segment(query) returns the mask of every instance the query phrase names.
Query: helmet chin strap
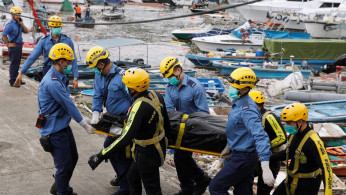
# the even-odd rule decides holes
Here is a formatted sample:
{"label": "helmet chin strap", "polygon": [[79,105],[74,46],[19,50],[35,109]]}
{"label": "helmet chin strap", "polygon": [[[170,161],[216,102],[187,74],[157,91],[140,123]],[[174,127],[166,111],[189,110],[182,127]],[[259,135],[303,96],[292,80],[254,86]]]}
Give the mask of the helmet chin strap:
{"label": "helmet chin strap", "polygon": [[55,63],[64,70],[67,70],[67,66],[65,67],[64,67],[57,62]]}
{"label": "helmet chin strap", "polygon": [[108,64],[105,64],[103,68],[102,67],[102,71],[101,69],[100,72],[103,76],[103,72],[105,68]]}
{"label": "helmet chin strap", "polygon": [[298,127],[298,121],[296,121],[297,131],[299,132],[303,124]]}

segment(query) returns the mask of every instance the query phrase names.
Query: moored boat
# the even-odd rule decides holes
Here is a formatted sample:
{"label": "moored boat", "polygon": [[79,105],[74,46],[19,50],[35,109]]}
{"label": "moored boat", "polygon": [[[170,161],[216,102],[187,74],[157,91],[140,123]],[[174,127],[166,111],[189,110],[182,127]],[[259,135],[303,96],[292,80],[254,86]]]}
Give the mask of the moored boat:
{"label": "moored boat", "polygon": [[[331,122],[335,123],[340,122],[345,122],[346,120],[346,100],[337,100],[333,101],[322,101],[320,102],[302,103],[305,104],[309,112],[308,116],[309,116],[308,120],[306,121],[311,122],[316,122],[320,123],[325,122]],[[282,109],[287,105],[281,105],[277,106],[271,107],[271,110],[278,116],[280,116]]]}
{"label": "moored boat", "polygon": [[95,23],[95,19],[91,17],[90,18],[78,19],[76,20],[75,27],[86,28],[93,28],[95,24],[93,23]]}
{"label": "moored boat", "polygon": [[286,69],[282,67],[277,67],[276,69],[272,68],[264,68],[255,64],[251,63],[246,64],[246,63],[241,64],[227,61],[213,61],[211,66],[215,68],[223,75],[229,76],[235,69],[247,66],[253,70],[258,78],[263,79],[284,79],[290,74],[294,72],[301,72],[304,78],[304,79],[308,79],[311,72],[311,70],[298,70]]}
{"label": "moored boat", "polygon": [[[209,68],[212,67],[212,61],[218,60],[229,61],[238,62],[245,61],[253,63],[259,63],[263,64],[265,61],[265,57],[261,56],[252,57],[240,56],[229,56],[226,54],[222,55],[224,56],[216,57],[209,57],[198,55],[190,54],[185,55],[185,57],[191,61],[195,66],[205,67]],[[313,69],[318,70],[322,70],[323,66],[327,64],[331,64],[335,61],[333,60],[317,60],[307,59],[308,65],[312,67]],[[293,59],[294,64],[301,64],[305,60],[297,59]],[[286,64],[291,62],[287,59],[283,59],[281,64]]]}

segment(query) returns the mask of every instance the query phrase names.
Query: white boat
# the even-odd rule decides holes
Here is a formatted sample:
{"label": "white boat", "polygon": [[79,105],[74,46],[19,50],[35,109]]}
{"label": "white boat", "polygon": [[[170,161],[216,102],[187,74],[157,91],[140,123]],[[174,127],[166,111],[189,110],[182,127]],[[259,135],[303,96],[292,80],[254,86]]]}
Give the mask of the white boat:
{"label": "white boat", "polygon": [[242,43],[242,40],[232,34],[226,35],[221,35],[205,37],[197,37],[192,39],[193,42],[197,45],[200,50],[208,52],[217,52],[218,47],[219,48],[226,49],[242,49],[246,50],[250,48],[254,49],[252,50],[257,50],[257,49],[262,47],[263,41],[265,37],[265,36],[264,32],[255,31],[255,32],[247,37],[244,43]]}
{"label": "white boat", "polygon": [[181,6],[191,6],[193,1],[194,0],[174,0],[172,1],[176,4],[174,5]]}
{"label": "white boat", "polygon": [[195,34],[206,33],[210,31],[213,27],[214,26],[210,24],[206,24],[204,23],[198,27],[191,28],[187,28],[179,29],[172,31],[172,35],[179,39],[190,39],[189,36],[190,35]]}
{"label": "white boat", "polygon": [[244,6],[237,7],[237,10],[248,20],[254,20],[264,22],[268,20],[268,14],[275,13],[272,15],[276,23],[279,22],[285,23],[285,18],[289,18],[288,22],[285,24],[284,28],[291,29],[305,30],[305,25],[301,22],[308,17],[315,17],[316,12],[320,12],[331,13],[339,8],[339,6],[342,6],[344,0],[304,0],[300,1],[294,0],[269,0],[265,1],[258,2]]}
{"label": "white boat", "polygon": [[312,38],[339,38],[346,37],[346,24],[342,23],[329,22],[325,22],[305,21],[304,23],[308,34],[309,32]]}
{"label": "white boat", "polygon": [[304,0],[300,1],[294,0],[268,0],[266,1],[256,2],[256,3],[245,5],[247,6],[241,6],[236,8],[242,15],[242,16],[246,18],[246,20],[254,20],[258,21],[263,22],[267,21],[267,14],[269,11],[277,13],[283,12],[282,13],[288,12],[286,13],[294,13],[304,8],[315,8],[319,7],[322,3],[321,2],[316,0],[314,1],[308,1]]}
{"label": "white boat", "polygon": [[[316,38],[339,38],[346,37],[346,4],[343,2],[336,3],[335,0],[330,2],[328,8],[323,7],[317,9],[307,10],[303,10],[300,12],[305,13],[306,17],[304,20],[305,27],[307,32],[311,34],[311,37]],[[326,4],[329,0],[324,0]]]}

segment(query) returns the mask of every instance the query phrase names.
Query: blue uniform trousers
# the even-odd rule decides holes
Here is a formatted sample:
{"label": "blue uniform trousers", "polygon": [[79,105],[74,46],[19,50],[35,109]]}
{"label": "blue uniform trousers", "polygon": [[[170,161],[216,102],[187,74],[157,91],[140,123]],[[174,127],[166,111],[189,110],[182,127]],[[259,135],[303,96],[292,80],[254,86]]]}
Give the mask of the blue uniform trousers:
{"label": "blue uniform trousers", "polygon": [[[132,158],[126,158],[126,153],[125,148],[121,150],[116,152],[115,152],[109,156],[109,159],[112,165],[112,166],[116,173],[118,178],[119,178],[119,183],[120,187],[118,190],[118,194],[121,195],[129,195],[130,193],[128,181],[127,176],[128,170],[129,170],[132,163]],[[107,136],[106,141],[105,139],[104,146],[105,148],[112,144],[116,139],[115,137]]]}
{"label": "blue uniform trousers", "polygon": [[73,172],[78,160],[78,154],[76,145],[74,137],[71,129],[68,125],[68,127],[59,131],[49,135],[50,141],[53,147],[53,152],[51,152],[53,157],[55,166],[57,170],[55,176],[56,183],[57,187],[58,195],[62,195],[71,193],[74,190],[69,186],[69,182],[72,176]]}
{"label": "blue uniform trousers", "polygon": [[20,65],[22,53],[22,44],[17,42],[15,47],[10,47],[8,48],[10,59],[10,64],[9,71],[10,79],[9,81],[10,85],[13,85],[18,75],[18,72]]}
{"label": "blue uniform trousers", "polygon": [[174,153],[174,160],[178,177],[178,178],[180,182],[180,186],[183,192],[188,193],[192,193],[194,189],[195,183],[195,181],[199,181],[203,180],[204,173],[201,169],[196,163],[194,159],[192,157],[192,152],[190,152],[179,150],[175,150]]}
{"label": "blue uniform trousers", "polygon": [[241,152],[233,151],[230,156],[230,157],[226,159],[227,162],[217,175],[213,178],[209,186],[209,190],[211,195],[228,195],[228,191],[231,186],[235,187],[233,193],[236,195],[249,195],[253,194],[253,189],[252,189],[254,177],[254,172],[258,160],[258,156],[256,151],[245,153],[247,152]]}

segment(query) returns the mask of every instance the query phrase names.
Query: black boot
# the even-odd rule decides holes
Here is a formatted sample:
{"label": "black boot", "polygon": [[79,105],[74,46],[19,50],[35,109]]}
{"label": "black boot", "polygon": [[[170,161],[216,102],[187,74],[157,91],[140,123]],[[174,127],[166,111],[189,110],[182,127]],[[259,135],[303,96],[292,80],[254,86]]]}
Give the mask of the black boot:
{"label": "black boot", "polygon": [[192,192],[185,192],[181,190],[178,192],[173,194],[176,195],[192,195]]}
{"label": "black boot", "polygon": [[51,194],[56,195],[57,193],[57,189],[56,182],[55,180],[51,187],[50,192]]}
{"label": "black boot", "polygon": [[114,178],[110,181],[110,183],[113,187],[114,186],[120,186],[119,181],[119,177],[116,177]]}
{"label": "black boot", "polygon": [[206,173],[204,174],[202,179],[198,181],[196,181],[196,183],[193,193],[193,195],[202,195],[206,190],[210,183],[211,179]]}
{"label": "black boot", "polygon": [[[50,192],[51,194],[56,195],[57,195],[57,189],[56,182],[55,180],[51,187]],[[73,192],[72,192],[67,195],[77,195],[77,193]]]}

